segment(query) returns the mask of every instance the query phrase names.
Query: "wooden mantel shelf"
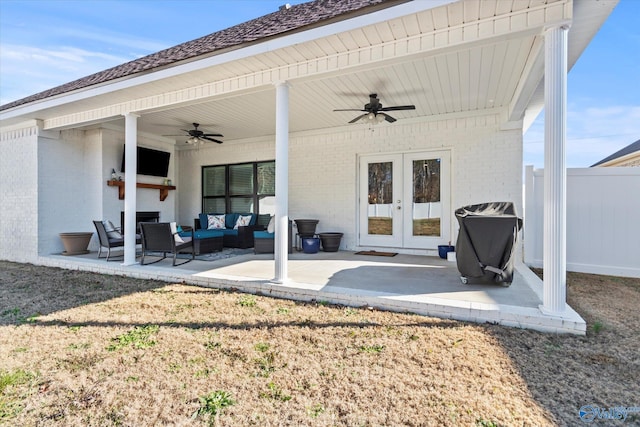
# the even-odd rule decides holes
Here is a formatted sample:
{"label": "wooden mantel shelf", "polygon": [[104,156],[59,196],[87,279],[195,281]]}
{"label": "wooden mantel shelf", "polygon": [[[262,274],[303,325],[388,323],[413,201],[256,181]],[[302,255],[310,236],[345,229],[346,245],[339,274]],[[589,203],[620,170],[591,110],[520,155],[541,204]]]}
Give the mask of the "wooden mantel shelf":
{"label": "wooden mantel shelf", "polygon": [[[158,189],[160,193],[160,201],[163,201],[167,198],[169,190],[174,190],[177,188],[171,185],[167,185],[144,183],[136,183],[136,187],[139,188]],[[111,180],[107,181],[107,186],[113,186],[118,187],[118,196],[120,200],[123,200],[125,195],[125,182],[117,180]]]}

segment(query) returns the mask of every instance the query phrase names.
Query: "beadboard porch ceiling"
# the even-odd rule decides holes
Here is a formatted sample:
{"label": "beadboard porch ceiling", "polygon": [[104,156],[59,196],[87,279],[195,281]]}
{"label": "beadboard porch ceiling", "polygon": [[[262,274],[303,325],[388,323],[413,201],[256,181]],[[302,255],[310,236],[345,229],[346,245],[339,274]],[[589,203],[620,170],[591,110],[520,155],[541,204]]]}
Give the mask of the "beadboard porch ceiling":
{"label": "beadboard porch ceiling", "polygon": [[[403,121],[487,112],[500,114],[507,120],[517,122],[523,119],[527,110],[536,114],[542,106],[544,27],[572,21],[569,36],[569,67],[573,64],[615,5],[617,0],[592,1],[574,0],[507,0],[455,1],[442,0],[438,2],[418,1],[403,3],[376,12],[197,60],[45,101],[12,115],[12,110],[2,113],[3,125],[18,117],[44,120],[44,128],[49,130],[97,126],[107,122],[124,127],[123,113],[132,112],[139,114],[138,131],[157,136],[180,134],[180,129],[190,129],[193,122],[201,123],[201,130],[223,134],[225,144],[232,144],[234,140],[275,134],[275,90],[272,82],[287,80],[290,84],[290,132],[340,127],[347,124],[358,112],[333,112],[334,109],[362,108],[371,93],[377,93],[384,106],[415,104],[416,110],[391,112],[392,116]],[[185,146],[183,137],[168,137],[180,147]]]}

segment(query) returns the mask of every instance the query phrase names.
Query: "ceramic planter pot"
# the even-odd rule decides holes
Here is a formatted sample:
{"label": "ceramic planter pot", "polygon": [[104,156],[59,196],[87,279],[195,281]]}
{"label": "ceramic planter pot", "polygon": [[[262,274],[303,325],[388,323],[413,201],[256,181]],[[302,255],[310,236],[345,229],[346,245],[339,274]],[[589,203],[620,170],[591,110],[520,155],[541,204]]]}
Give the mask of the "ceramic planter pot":
{"label": "ceramic planter pot", "polygon": [[301,237],[311,237],[315,235],[315,230],[319,220],[315,219],[296,219],[295,222],[297,227],[298,233]]}
{"label": "ceramic planter pot", "polygon": [[87,249],[90,241],[93,235],[93,232],[67,232],[61,233],[59,235],[61,239],[65,250],[62,254],[65,255],[74,255],[85,254],[89,252]]}
{"label": "ceramic planter pot", "polygon": [[338,252],[339,248],[343,234],[338,232],[329,232],[325,233],[318,233],[322,244],[323,251],[328,252]]}

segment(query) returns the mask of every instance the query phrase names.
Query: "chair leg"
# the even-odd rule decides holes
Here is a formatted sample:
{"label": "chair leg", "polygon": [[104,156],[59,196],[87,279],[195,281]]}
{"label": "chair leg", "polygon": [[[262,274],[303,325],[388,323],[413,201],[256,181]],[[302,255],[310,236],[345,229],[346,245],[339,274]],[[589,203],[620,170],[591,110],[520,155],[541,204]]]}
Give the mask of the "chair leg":
{"label": "chair leg", "polygon": [[188,263],[189,262],[193,259],[195,259],[195,254],[194,256],[192,252],[192,259],[188,259],[185,261],[178,264],[176,264],[177,257],[178,251],[175,251],[173,254],[173,266],[177,266]]}
{"label": "chair leg", "polygon": [[147,264],[144,263],[145,253],[145,251],[143,251],[141,257],[140,264],[143,265],[148,265],[159,262],[165,259],[166,257],[166,253],[163,253],[163,256],[159,259],[155,261],[147,263]]}

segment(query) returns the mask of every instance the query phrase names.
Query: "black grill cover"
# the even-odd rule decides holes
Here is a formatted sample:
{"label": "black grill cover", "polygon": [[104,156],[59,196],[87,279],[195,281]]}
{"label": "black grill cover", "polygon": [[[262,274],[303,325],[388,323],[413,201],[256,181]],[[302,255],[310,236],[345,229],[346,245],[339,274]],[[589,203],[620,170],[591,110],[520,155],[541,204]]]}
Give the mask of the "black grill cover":
{"label": "black grill cover", "polygon": [[517,217],[513,203],[509,202],[493,202],[466,206],[458,209],[455,212],[460,228],[456,246],[457,267],[463,277],[470,278],[476,278],[484,282],[502,282],[511,283],[513,276],[513,258],[518,232],[522,226],[522,219]]}

